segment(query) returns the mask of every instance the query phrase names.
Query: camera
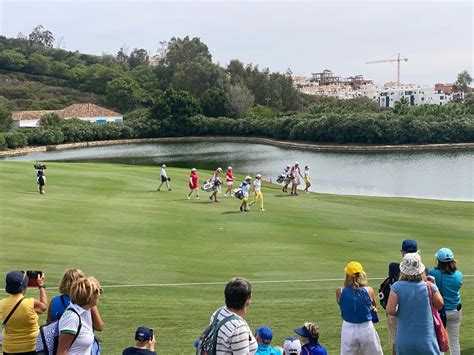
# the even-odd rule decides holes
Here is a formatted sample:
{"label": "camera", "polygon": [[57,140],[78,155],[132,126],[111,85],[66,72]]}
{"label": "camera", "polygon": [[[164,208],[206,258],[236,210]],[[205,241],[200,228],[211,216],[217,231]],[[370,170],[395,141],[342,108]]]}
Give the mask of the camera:
{"label": "camera", "polygon": [[29,287],[36,286],[38,286],[38,277],[40,277],[44,274],[43,273],[42,271],[32,270],[27,270],[26,273],[29,279],[28,284]]}

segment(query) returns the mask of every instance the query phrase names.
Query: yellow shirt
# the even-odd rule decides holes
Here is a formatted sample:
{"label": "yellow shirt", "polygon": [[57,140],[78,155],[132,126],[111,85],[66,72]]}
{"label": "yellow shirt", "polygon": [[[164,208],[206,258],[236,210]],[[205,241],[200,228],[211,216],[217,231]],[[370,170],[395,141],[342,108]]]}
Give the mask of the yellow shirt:
{"label": "yellow shirt", "polygon": [[[3,337],[3,351],[9,353],[18,353],[35,351],[38,332],[39,332],[38,317],[34,309],[34,298],[25,298],[17,308],[8,321],[2,333]],[[12,295],[0,301],[0,317],[2,323],[5,316],[6,318],[16,304],[24,295],[20,293],[21,294]]]}

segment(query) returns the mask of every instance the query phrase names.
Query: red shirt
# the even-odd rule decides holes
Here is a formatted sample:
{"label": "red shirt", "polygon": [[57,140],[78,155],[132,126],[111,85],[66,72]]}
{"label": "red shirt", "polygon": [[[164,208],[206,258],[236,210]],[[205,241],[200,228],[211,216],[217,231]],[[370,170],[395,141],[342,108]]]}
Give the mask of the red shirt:
{"label": "red shirt", "polygon": [[233,172],[231,171],[227,171],[226,176],[226,181],[230,182],[234,181]]}
{"label": "red shirt", "polygon": [[190,175],[190,180],[189,185],[190,189],[194,189],[198,188],[198,176],[197,172],[193,171]]}

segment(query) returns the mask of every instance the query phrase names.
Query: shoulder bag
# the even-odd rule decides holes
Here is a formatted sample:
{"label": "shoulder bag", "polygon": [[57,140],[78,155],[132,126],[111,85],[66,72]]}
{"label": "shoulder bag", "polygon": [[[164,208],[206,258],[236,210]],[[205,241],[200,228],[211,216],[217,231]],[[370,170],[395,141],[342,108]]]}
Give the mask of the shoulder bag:
{"label": "shoulder bag", "polygon": [[448,337],[446,330],[442,322],[441,318],[437,309],[433,306],[432,299],[433,295],[432,292],[431,283],[426,281],[426,285],[428,290],[428,294],[430,305],[433,321],[435,332],[438,345],[441,352],[446,352],[449,350]]}

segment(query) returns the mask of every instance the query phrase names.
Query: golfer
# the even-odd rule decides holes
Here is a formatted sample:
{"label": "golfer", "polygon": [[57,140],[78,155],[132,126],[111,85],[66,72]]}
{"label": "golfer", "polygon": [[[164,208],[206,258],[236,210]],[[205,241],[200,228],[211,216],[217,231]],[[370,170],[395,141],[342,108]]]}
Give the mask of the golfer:
{"label": "golfer", "polygon": [[291,165],[288,164],[284,169],[281,174],[281,175],[284,179],[284,185],[282,189],[283,192],[287,192],[287,189],[290,182],[291,181],[289,176],[291,168]]}
{"label": "golfer", "polygon": [[299,163],[297,162],[296,161],[293,167],[291,167],[290,174],[289,174],[292,185],[291,190],[291,195],[295,195],[296,196],[298,195],[297,191],[297,187],[300,183],[299,177],[303,178],[299,167]]}
{"label": "golfer", "polygon": [[245,181],[243,181],[240,185],[240,187],[242,191],[244,198],[243,196],[242,202],[240,208],[240,212],[248,212],[248,204],[250,188],[251,177],[250,176],[246,176]]}
{"label": "golfer", "polygon": [[198,179],[199,179],[196,168],[192,168],[191,171],[189,179],[189,185],[190,191],[187,197],[189,201],[190,198],[191,200],[191,196],[194,191],[195,193],[195,197],[198,201],[200,199],[199,196],[198,190],[199,188]]}
{"label": "golfer", "polygon": [[257,202],[258,199],[260,202],[260,211],[263,212],[265,211],[264,207],[264,203],[263,194],[261,191],[261,174],[256,174],[256,175],[255,179],[253,183],[254,199],[253,201],[249,203],[249,207],[253,204]]}
{"label": "golfer", "polygon": [[172,190],[169,184],[169,182],[171,179],[167,176],[166,169],[166,165],[164,164],[163,163],[162,168],[160,174],[160,176],[161,184],[158,186],[157,191],[160,191],[161,186],[165,183],[167,188],[168,188],[168,192]]}
{"label": "golfer", "polygon": [[231,197],[233,196],[232,191],[233,193],[233,183],[234,181],[233,170],[231,166],[229,166],[227,170],[226,177],[226,182],[227,188],[224,195],[226,197],[227,197],[229,193],[230,198]]}
{"label": "golfer", "polygon": [[217,193],[219,193],[221,192],[221,188],[222,182],[220,178],[220,173],[222,172],[222,168],[218,167],[211,178],[210,181],[214,183],[213,192],[209,198],[211,201],[214,200],[214,202],[219,202],[217,199]]}
{"label": "golfer", "polygon": [[309,189],[311,186],[311,180],[309,172],[309,166],[305,166],[304,171],[304,175],[303,179],[304,181],[306,186],[304,190],[307,193],[309,193]]}
{"label": "golfer", "polygon": [[41,194],[45,194],[45,189],[46,177],[43,169],[39,170],[38,169],[37,178],[37,182],[39,189],[39,193]]}

